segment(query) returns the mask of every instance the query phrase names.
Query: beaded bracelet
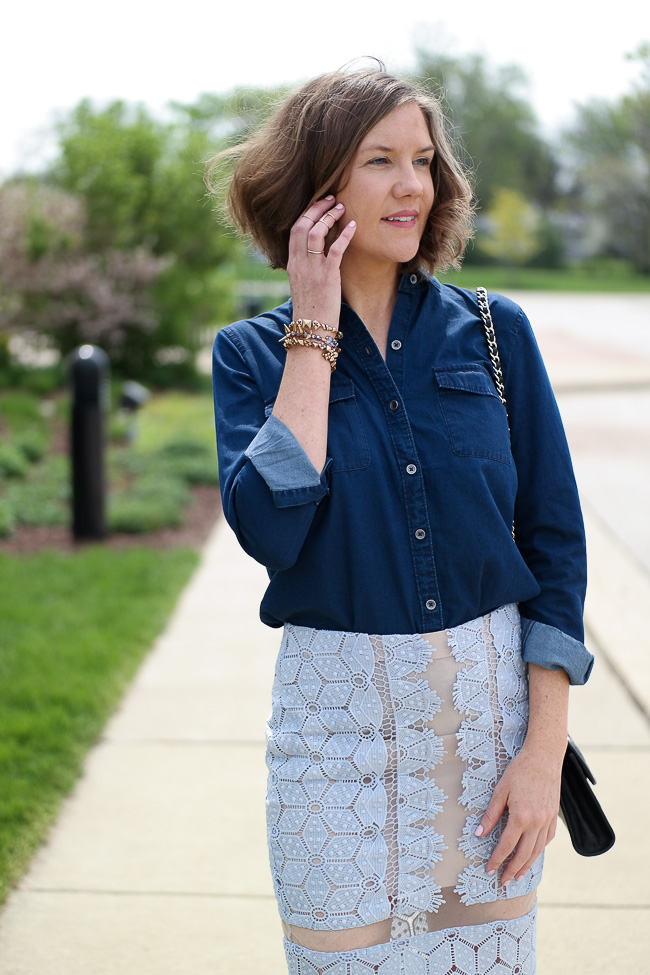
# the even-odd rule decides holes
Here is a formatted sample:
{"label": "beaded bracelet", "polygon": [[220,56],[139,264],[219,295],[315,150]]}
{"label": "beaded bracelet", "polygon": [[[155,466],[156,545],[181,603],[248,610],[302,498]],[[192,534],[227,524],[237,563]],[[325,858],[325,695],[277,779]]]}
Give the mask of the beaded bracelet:
{"label": "beaded bracelet", "polygon": [[337,340],[342,337],[342,333],[338,331],[337,327],[314,320],[308,320],[298,319],[285,326],[285,332],[291,331],[309,337],[315,330],[320,329],[333,333]]}
{"label": "beaded bracelet", "polygon": [[[300,319],[285,326],[285,334],[279,341],[284,345],[285,349],[298,345],[320,349],[325,359],[330,363],[332,371],[335,371],[339,350],[338,339],[342,337],[342,333],[334,326],[328,325],[312,320],[304,320]],[[334,334],[324,336],[317,333],[318,328]]]}

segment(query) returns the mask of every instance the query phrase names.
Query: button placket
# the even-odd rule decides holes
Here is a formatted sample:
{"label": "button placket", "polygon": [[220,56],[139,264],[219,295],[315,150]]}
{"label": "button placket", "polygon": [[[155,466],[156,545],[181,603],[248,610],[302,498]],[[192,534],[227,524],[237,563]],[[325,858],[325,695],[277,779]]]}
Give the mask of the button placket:
{"label": "button placket", "polygon": [[[396,354],[405,348],[405,340],[400,338],[388,339],[389,355],[385,358],[379,355],[368,355],[369,347],[362,332],[349,328],[350,337],[357,350],[359,362],[376,392],[385,412],[387,431],[393,446],[404,489],[405,511],[408,533],[406,537],[410,551],[420,611],[421,625],[428,630],[442,628],[443,620],[439,609],[437,567],[432,542],[433,537],[428,524],[428,511],[424,480],[417,456],[413,434],[405,404],[401,398],[403,382],[404,356]],[[401,316],[393,319],[392,326],[398,334],[409,325],[415,308],[416,294],[407,287],[402,289],[397,303],[402,302]],[[406,276],[406,281],[415,284],[420,280],[417,275]],[[437,598],[430,598],[433,592]]]}

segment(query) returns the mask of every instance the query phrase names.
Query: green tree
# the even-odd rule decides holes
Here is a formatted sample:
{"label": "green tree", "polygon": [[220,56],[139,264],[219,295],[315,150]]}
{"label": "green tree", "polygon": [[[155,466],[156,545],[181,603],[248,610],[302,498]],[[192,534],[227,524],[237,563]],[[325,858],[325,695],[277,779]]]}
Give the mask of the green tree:
{"label": "green tree", "polygon": [[457,57],[437,52],[418,50],[417,56],[416,78],[441,94],[448,107],[452,134],[465,150],[466,159],[475,174],[475,191],[480,210],[489,206],[496,192],[502,188],[516,190],[531,202],[545,208],[553,204],[557,195],[556,182],[558,167],[552,150],[540,133],[536,115],[525,94],[526,78],[520,67],[512,65],[492,69],[480,53]]}
{"label": "green tree", "polygon": [[166,267],[152,285],[152,299],[157,322],[156,329],[141,332],[139,350],[131,349],[131,370],[143,371],[162,347],[179,346],[192,352],[197,348],[204,328],[230,317],[229,262],[240,245],[219,223],[202,184],[203,163],[213,148],[206,128],[193,119],[190,112],[179,110],[171,121],[163,122],[153,118],[144,108],[130,106],[119,100],[100,110],[84,99],[60,126],[60,153],[48,176],[54,184],[81,197],[86,207],[86,241],[91,253],[101,254],[117,250],[143,248],[166,261]]}
{"label": "green tree", "polygon": [[540,225],[539,211],[517,190],[501,187],[494,191],[491,204],[485,212],[485,226],[479,241],[480,249],[491,257],[506,264],[521,265],[529,263],[537,254],[541,248],[538,233]]}
{"label": "green tree", "polygon": [[293,90],[292,86],[280,86],[265,88],[253,86],[239,86],[224,94],[212,93],[204,93],[192,104],[173,102],[172,107],[178,112],[186,116],[193,126],[207,133],[214,144],[229,144],[245,138],[247,134],[259,126],[289,94]]}
{"label": "green tree", "polygon": [[569,153],[569,168],[574,180],[574,193],[585,209],[592,214],[591,235],[592,248],[603,254],[626,259],[641,273],[650,274],[650,44],[641,46],[631,58],[641,64],[641,77],[631,93],[615,101],[593,100],[579,108],[577,122],[565,137]]}
{"label": "green tree", "polygon": [[151,295],[152,286],[168,263],[168,258],[154,256],[145,247],[107,248],[100,253],[90,251],[85,242],[85,211],[82,197],[32,179],[9,182],[0,189],[0,328],[6,333],[21,328],[48,335],[63,354],[84,341],[102,345],[109,353],[115,364],[127,367],[133,364],[133,350],[138,348],[137,337],[155,330],[156,322]]}

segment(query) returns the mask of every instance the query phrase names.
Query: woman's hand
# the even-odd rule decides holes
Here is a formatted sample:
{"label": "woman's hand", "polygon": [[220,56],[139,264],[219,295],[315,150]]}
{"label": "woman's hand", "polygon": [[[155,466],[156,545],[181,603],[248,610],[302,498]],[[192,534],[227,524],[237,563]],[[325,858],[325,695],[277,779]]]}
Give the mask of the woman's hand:
{"label": "woman's hand", "polygon": [[330,195],[312,204],[298,219],[291,229],[287,270],[292,296],[294,319],[315,319],[326,324],[337,325],[339,320],[341,297],[341,280],[340,267],[343,256],[355,232],[356,226],[354,220],[347,224],[325,254],[325,240],[330,230],[342,217],[345,209],[343,204],[334,204],[334,196]]}
{"label": "woman's hand", "polygon": [[529,723],[526,739],[519,753],[510,763],[496,787],[475,835],[485,835],[493,829],[506,809],[508,814],[506,826],[486,866],[488,874],[498,871],[506,860],[512,855],[503,872],[501,882],[505,887],[514,878],[519,879],[529,870],[555,834],[559,807],[562,765],[567,743],[568,679],[565,670],[550,670],[531,663],[529,667]]}
{"label": "woman's hand", "polygon": [[486,866],[488,875],[498,871],[510,855],[514,853],[503,871],[501,882],[506,887],[513,878],[520,879],[532,866],[555,835],[559,805],[562,756],[551,756],[543,752],[535,754],[524,745],[519,753],[510,763],[495,789],[490,802],[478,828],[477,835],[484,835],[493,829],[507,809],[507,824]]}
{"label": "woman's hand", "polygon": [[[329,196],[311,205],[292,227],[289,246],[288,272],[293,304],[293,319],[310,319],[338,328],[341,299],[341,259],[355,231],[355,222],[350,222],[325,254],[325,239],[329,231],[343,215],[344,206],[334,204],[334,196]],[[327,456],[328,417],[331,367],[319,350],[298,345],[288,349],[281,383],[273,409],[273,415],[287,426],[301,445],[317,472],[322,472]]]}

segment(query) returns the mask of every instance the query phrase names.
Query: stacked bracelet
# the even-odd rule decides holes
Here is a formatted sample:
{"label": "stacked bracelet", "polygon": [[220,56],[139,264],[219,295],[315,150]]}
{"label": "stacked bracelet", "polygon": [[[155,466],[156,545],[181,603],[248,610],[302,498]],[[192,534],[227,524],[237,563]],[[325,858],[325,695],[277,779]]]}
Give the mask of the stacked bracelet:
{"label": "stacked bracelet", "polygon": [[[305,320],[299,319],[285,326],[285,334],[279,341],[284,345],[285,349],[298,345],[320,349],[324,358],[330,363],[332,371],[335,371],[339,350],[338,339],[342,338],[342,333],[334,326],[324,324],[314,320]],[[319,335],[319,330],[332,334]]]}

